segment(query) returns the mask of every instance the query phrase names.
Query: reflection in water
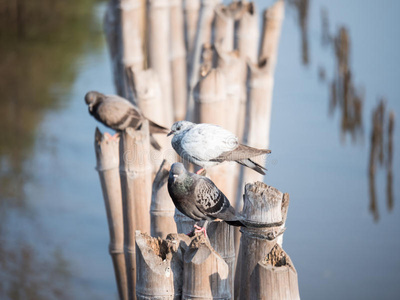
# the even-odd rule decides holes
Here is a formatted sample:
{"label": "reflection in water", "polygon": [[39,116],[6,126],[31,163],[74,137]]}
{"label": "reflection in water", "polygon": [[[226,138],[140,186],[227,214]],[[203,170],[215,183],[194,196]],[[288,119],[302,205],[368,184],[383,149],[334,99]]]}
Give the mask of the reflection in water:
{"label": "reflection in water", "polygon": [[289,7],[293,7],[297,12],[298,23],[301,31],[302,45],[301,49],[302,57],[302,62],[305,66],[309,64],[309,51],[308,44],[309,46],[308,37],[308,18],[309,4],[309,0],[288,0],[287,3]]}
{"label": "reflection in water", "polygon": [[78,70],[77,65],[78,60],[85,51],[99,49],[101,44],[101,33],[94,35],[92,28],[102,28],[98,23],[93,26],[95,19],[93,15],[96,0],[75,0],[71,1],[53,0],[11,0],[0,2],[0,126],[1,130],[0,141],[0,299],[73,299],[68,293],[71,274],[68,269],[68,263],[60,251],[48,248],[43,251],[37,250],[44,247],[40,230],[35,229],[33,239],[31,234],[16,234],[27,227],[36,228],[35,217],[31,213],[38,195],[24,195],[24,186],[35,175],[29,167],[29,162],[33,155],[34,144],[37,139],[36,132],[45,113],[51,109],[55,109],[62,104],[62,95],[66,95],[73,83]]}
{"label": "reflection in water", "polygon": [[[386,116],[386,103],[384,99],[381,99],[377,107],[373,112],[372,119],[371,146],[370,150],[369,171],[370,197],[370,210],[374,217],[375,222],[379,220],[379,213],[377,205],[377,198],[375,190],[375,175],[378,166],[387,168],[387,190],[386,194],[387,200],[387,207],[390,212],[393,208],[392,172],[393,164],[393,139],[395,115],[393,111],[389,112],[389,116]],[[387,119],[387,131],[385,131],[385,122]]]}

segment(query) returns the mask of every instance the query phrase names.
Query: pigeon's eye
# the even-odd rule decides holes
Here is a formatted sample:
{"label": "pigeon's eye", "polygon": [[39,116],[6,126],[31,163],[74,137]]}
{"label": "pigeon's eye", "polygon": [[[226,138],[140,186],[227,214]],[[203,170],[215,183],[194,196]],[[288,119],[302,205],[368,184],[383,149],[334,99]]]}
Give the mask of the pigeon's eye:
{"label": "pigeon's eye", "polygon": [[181,128],[181,126],[177,126],[176,130],[179,131]]}

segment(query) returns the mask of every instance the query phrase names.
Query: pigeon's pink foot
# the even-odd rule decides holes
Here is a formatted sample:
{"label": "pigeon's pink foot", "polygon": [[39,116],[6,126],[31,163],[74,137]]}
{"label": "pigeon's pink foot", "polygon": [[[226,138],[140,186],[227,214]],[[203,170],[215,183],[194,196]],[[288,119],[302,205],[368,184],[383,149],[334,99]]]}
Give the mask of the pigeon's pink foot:
{"label": "pigeon's pink foot", "polygon": [[205,236],[206,237],[207,237],[207,233],[205,228],[203,227],[201,227],[195,224],[194,226],[195,228],[194,232],[196,233],[200,233],[203,232]]}
{"label": "pigeon's pink foot", "polygon": [[111,135],[107,132],[105,132],[104,135],[108,140],[117,140],[120,135],[119,133],[115,133],[114,135]]}
{"label": "pigeon's pink foot", "polygon": [[198,175],[205,176],[206,174],[206,170],[203,168],[202,168],[195,173]]}

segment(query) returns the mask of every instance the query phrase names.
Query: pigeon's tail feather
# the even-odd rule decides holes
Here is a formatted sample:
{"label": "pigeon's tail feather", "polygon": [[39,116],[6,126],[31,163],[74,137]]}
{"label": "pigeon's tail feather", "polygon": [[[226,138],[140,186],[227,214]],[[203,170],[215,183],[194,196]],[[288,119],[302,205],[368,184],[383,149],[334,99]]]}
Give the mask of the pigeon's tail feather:
{"label": "pigeon's tail feather", "polygon": [[233,220],[229,221],[224,221],[229,225],[239,227],[247,227],[239,220]]}
{"label": "pigeon's tail feather", "polygon": [[149,129],[150,133],[158,133],[163,134],[163,133],[167,134],[169,131],[168,129],[150,120],[148,120],[149,124]]}
{"label": "pigeon's tail feather", "polygon": [[239,160],[235,162],[238,162],[240,164],[250,168],[263,175],[265,175],[265,172],[262,170],[267,170],[267,169],[255,162],[250,159],[247,159],[243,160]]}
{"label": "pigeon's tail feather", "polygon": [[161,151],[161,147],[157,141],[152,134],[151,136],[150,134],[150,143],[154,149],[159,151],[160,149]]}

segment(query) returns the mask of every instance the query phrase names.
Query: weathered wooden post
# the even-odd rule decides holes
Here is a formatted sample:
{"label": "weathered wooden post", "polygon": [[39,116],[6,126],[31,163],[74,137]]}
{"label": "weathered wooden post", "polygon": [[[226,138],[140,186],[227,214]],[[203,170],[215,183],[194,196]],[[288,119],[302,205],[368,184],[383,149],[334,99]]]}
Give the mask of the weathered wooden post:
{"label": "weathered wooden post", "polygon": [[184,279],[182,293],[182,299],[222,299],[227,300],[231,299],[231,288],[229,280],[229,270],[228,266],[224,260],[211,246],[208,239],[202,234],[194,237],[188,249],[184,255]]}
{"label": "weathered wooden post", "polygon": [[110,236],[109,251],[113,262],[117,286],[120,299],[124,300],[128,299],[128,291],[124,251],[124,237],[122,203],[119,169],[119,137],[115,140],[110,139],[105,136],[96,127],[95,138],[95,148],[97,163],[96,168],[99,174],[103,195],[106,210]]}
{"label": "weathered wooden post", "polygon": [[137,277],[136,300],[160,299],[167,300],[176,300],[181,299],[183,281],[182,254],[179,237],[170,235],[166,240],[151,237],[136,230],[136,253]]}
{"label": "weathered wooden post", "polygon": [[145,232],[150,232],[150,206],[152,183],[152,166],[150,161],[149,126],[146,120],[138,131],[131,128],[126,129],[122,134],[120,146],[120,173],[123,209],[124,233],[125,257],[126,257],[127,273],[129,293],[129,299],[134,299],[136,292],[135,288],[136,280],[135,234],[136,229]]}
{"label": "weathered wooden post", "polygon": [[170,19],[169,0],[147,0],[147,17],[148,31],[147,35],[148,49],[148,66],[154,70],[158,75],[162,92],[163,106],[163,111],[167,118],[166,125],[171,126],[173,122],[173,111],[172,88],[171,72],[170,49]]}
{"label": "weathered wooden post", "polygon": [[[245,186],[244,205],[242,212],[243,222],[248,226],[241,229],[242,234],[240,242],[240,248],[235,277],[235,299],[299,299],[297,274],[287,254],[281,251],[280,246],[275,247],[277,244],[277,237],[283,233],[282,226],[284,222],[284,218],[287,212],[288,199],[286,194],[284,202],[284,194],[278,190],[261,182],[252,183]],[[269,288],[264,287],[266,283]],[[280,292],[284,290],[284,295]],[[258,292],[262,294],[255,294]]]}
{"label": "weathered wooden post", "polygon": [[177,232],[177,228],[174,219],[175,207],[170,197],[167,189],[167,185],[169,173],[170,165],[165,159],[161,165],[157,173],[153,182],[152,193],[152,198],[150,211],[151,219],[151,236],[165,238],[168,234]]}
{"label": "weathered wooden post", "polygon": [[174,112],[174,121],[182,120],[185,119],[187,99],[187,77],[186,54],[184,30],[183,4],[183,0],[170,0],[170,40],[171,38],[170,47],[171,70],[172,86],[172,92]]}
{"label": "weathered wooden post", "polygon": [[118,95],[133,101],[133,96],[129,89],[129,82],[127,76],[127,69],[132,68],[135,70],[141,70],[144,66],[143,43],[143,27],[141,23],[143,11],[142,0],[111,0],[108,5],[105,17],[104,28],[107,42],[110,50],[110,54],[112,62],[114,77],[114,81]]}

